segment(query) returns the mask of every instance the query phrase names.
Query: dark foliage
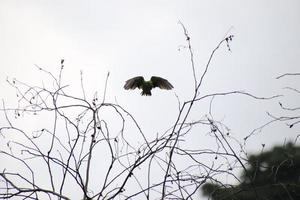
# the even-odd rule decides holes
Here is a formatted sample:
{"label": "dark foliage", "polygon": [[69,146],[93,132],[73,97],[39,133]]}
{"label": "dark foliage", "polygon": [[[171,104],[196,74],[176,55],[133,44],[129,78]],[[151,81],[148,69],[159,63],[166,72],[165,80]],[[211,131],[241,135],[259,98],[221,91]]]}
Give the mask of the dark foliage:
{"label": "dark foliage", "polygon": [[259,154],[250,156],[248,161],[249,166],[247,170],[243,172],[241,177],[243,181],[241,184],[233,186],[231,185],[223,185],[212,183],[206,183],[202,188],[203,194],[214,200],[251,200],[259,198],[260,199],[277,200],[300,199],[300,147],[296,147],[291,142],[284,146],[275,146],[272,150]]}

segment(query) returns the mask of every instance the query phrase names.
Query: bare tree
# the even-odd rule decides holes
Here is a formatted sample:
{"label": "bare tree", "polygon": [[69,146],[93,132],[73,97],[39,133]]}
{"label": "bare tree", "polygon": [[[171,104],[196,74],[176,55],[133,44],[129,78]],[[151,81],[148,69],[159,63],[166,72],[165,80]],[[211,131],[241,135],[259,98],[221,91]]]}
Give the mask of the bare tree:
{"label": "bare tree", "polygon": [[[281,107],[283,111],[286,111],[293,114],[290,114],[290,116],[285,116],[277,117],[270,114],[269,115],[275,120],[286,122],[286,125],[290,128],[292,128],[300,123],[300,115],[299,113],[300,107],[292,107],[285,105],[281,102],[279,102],[279,106]],[[277,79],[286,78],[292,76],[292,77],[296,77],[300,75],[300,73],[286,73],[275,78]],[[300,94],[300,93],[299,89],[298,89],[293,86],[288,86],[283,88],[286,90],[288,90],[296,94],[296,95]],[[298,136],[296,139],[297,140]]]}
{"label": "bare tree", "polygon": [[[227,36],[218,43],[211,53],[203,72],[199,78],[197,75],[190,35],[184,25],[180,22],[187,43],[184,47],[189,52],[193,83],[193,96],[183,102],[178,98],[179,111],[175,121],[166,132],[157,134],[156,138],[152,140],[147,139],[138,123],[141,119],[137,119],[126,110],[123,105],[107,102],[105,98],[109,73],[107,76],[103,98],[98,99],[97,95],[90,101],[86,99],[82,78],[81,81],[82,97],[74,96],[67,91],[68,85],[62,85],[64,62],[62,59],[59,75],[55,76],[41,67],[37,66],[41,73],[46,73],[51,79],[53,84],[49,86],[32,86],[15,79],[6,81],[17,91],[18,106],[14,108],[7,108],[4,101],[2,111],[7,123],[0,127],[2,142],[0,148],[0,156],[10,163],[11,167],[2,167],[0,188],[0,199],[71,199],[70,192],[80,194],[79,199],[194,199],[200,187],[208,180],[218,181],[217,176],[225,174],[239,181],[233,169],[239,169],[248,170],[245,166],[246,158],[243,153],[243,144],[231,136],[229,127],[219,121],[215,120],[209,107],[206,115],[198,119],[190,119],[191,111],[196,108],[198,103],[205,100],[230,95],[244,95],[255,100],[269,100],[279,96],[259,97],[243,91],[231,91],[207,94],[201,94],[201,87],[209,70],[210,64],[220,46],[226,45],[229,51],[233,35]],[[216,148],[205,149],[200,147],[196,149],[184,145],[186,137],[200,129],[207,130],[209,135],[214,139]],[[24,124],[27,117],[36,116],[38,120],[47,120],[46,125],[34,131],[20,128],[15,119],[20,119]],[[126,133],[136,131],[143,142],[137,145],[128,140]],[[214,162],[210,165],[203,161],[209,157],[220,162]],[[106,110],[113,116],[113,123],[106,118]],[[133,124],[134,128],[126,128]],[[160,175],[153,175],[154,171]]]}

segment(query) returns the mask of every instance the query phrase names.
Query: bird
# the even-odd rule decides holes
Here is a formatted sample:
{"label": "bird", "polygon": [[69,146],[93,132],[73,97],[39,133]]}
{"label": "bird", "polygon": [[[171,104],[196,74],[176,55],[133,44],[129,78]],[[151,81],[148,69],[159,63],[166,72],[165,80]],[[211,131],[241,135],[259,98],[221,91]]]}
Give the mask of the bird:
{"label": "bird", "polygon": [[137,76],[126,81],[124,87],[125,90],[129,90],[130,89],[132,90],[136,88],[141,89],[142,89],[141,95],[144,96],[151,96],[151,90],[156,87],[159,87],[160,89],[171,90],[173,87],[171,83],[167,80],[163,78],[156,76],[152,76],[150,80],[149,81],[145,81],[143,76]]}

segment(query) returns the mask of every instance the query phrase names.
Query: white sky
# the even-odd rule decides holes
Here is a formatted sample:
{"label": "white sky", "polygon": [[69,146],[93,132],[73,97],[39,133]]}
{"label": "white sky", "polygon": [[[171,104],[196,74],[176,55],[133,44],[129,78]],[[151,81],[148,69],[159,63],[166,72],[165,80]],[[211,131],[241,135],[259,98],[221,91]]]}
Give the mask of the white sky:
{"label": "white sky", "polygon": [[[228,31],[235,36],[231,46],[232,52],[228,52],[224,46],[219,50],[210,66],[209,72],[200,92],[210,93],[234,90],[244,90],[259,96],[271,96],[275,94],[286,94],[279,100],[291,106],[296,106],[300,98],[281,88],[288,86],[297,87],[300,82],[297,76],[275,80],[276,76],[289,72],[299,72],[300,60],[300,1],[296,0],[200,0],[157,0],[147,1],[133,0],[113,1],[35,0],[18,1],[14,0],[0,0],[0,79],[1,97],[9,104],[15,96],[15,92],[6,83],[6,77],[14,78],[34,84],[42,83],[42,76],[34,66],[36,64],[58,75],[60,58],[65,58],[64,84],[69,84],[72,94],[83,95],[80,91],[80,70],[83,71],[85,89],[90,100],[96,91],[102,96],[106,74],[110,70],[108,89],[108,101],[116,101],[135,116],[149,139],[158,132],[164,131],[172,125],[177,113],[177,101],[174,93],[178,95],[182,102],[189,99],[193,91],[193,83],[188,51],[178,51],[178,46],[185,45],[185,38],[181,27],[176,23],[180,20],[188,29],[195,55],[196,69],[199,78],[212,50]],[[265,112],[269,111],[276,115],[282,114],[278,105],[278,100],[267,102],[261,102],[242,97],[235,96],[215,99],[213,111],[217,119],[221,120],[230,127],[237,138],[242,138],[255,128],[268,121]],[[142,75],[149,79],[152,75],[158,75],[168,79],[175,86],[173,91],[162,91],[155,89],[152,97],[141,97],[139,91],[125,91],[123,87],[125,80],[137,75]],[[266,143],[269,147],[276,143],[282,144],[285,138],[295,138],[297,131],[286,128],[282,123],[268,128],[249,142],[247,148],[253,150],[260,148],[260,143]],[[203,117],[207,111],[207,102],[199,105],[192,116]],[[208,145],[204,136],[193,145]]]}

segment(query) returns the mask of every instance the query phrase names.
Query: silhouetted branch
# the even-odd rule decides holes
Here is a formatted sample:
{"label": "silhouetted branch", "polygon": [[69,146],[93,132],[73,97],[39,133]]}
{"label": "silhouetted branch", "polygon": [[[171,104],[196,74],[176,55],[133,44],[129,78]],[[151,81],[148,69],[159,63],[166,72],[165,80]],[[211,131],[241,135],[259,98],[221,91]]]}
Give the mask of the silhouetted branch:
{"label": "silhouetted branch", "polygon": [[296,76],[300,75],[300,73],[286,73],[279,76],[275,78],[278,79],[279,79],[286,76]]}

